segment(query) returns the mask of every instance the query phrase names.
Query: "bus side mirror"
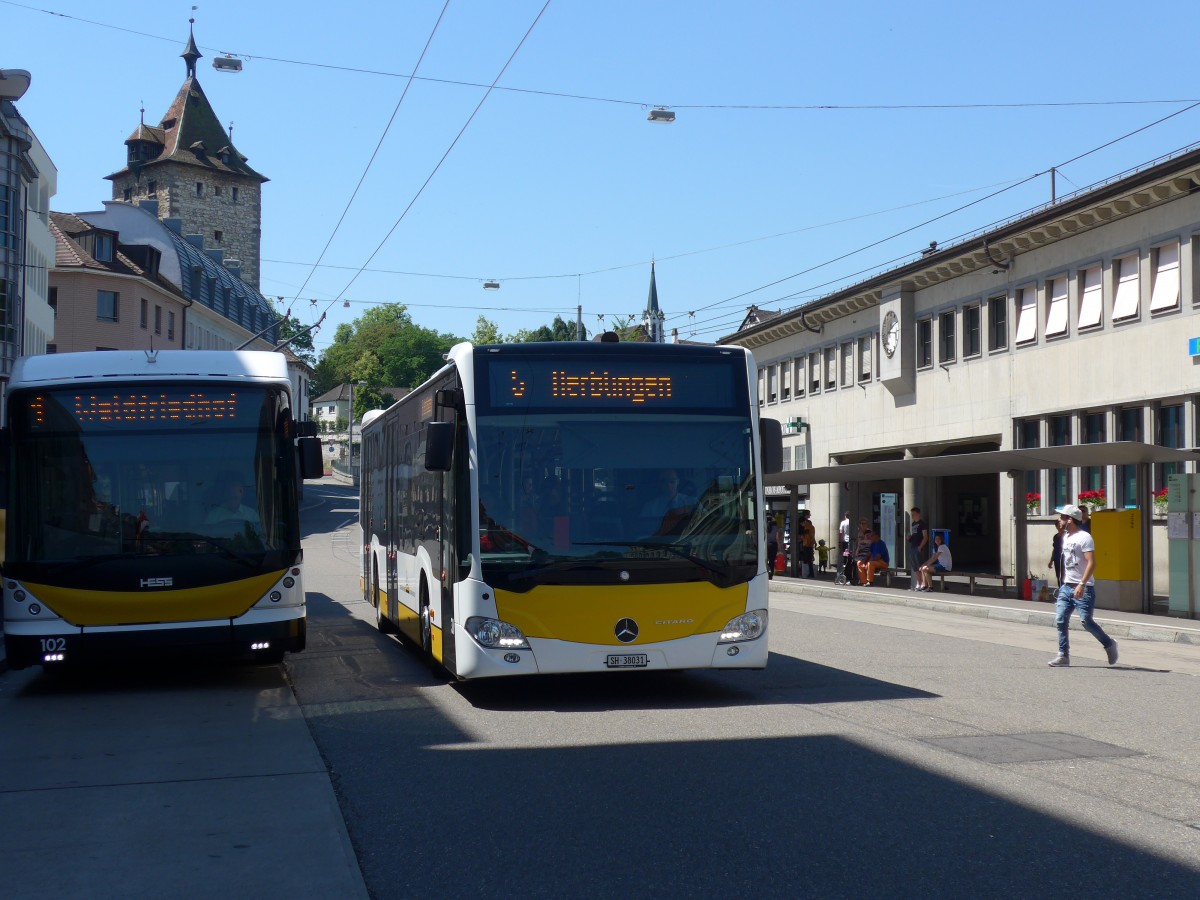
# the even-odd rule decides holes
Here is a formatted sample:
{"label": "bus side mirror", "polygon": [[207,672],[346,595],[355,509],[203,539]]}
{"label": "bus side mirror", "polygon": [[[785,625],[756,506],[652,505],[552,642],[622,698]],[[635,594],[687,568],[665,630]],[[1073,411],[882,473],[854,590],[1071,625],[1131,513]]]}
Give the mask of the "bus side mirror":
{"label": "bus side mirror", "polygon": [[451,422],[429,422],[426,426],[426,437],[425,466],[426,470],[445,472],[451,470],[455,433],[455,424]]}
{"label": "bus side mirror", "polygon": [[303,437],[298,439],[300,474],[303,479],[315,479],[323,477],[324,471],[320,440],[315,437]]}
{"label": "bus side mirror", "polygon": [[760,440],[762,460],[762,470],[764,474],[774,474],[783,470],[782,424],[779,420],[770,418],[760,418],[759,423]]}

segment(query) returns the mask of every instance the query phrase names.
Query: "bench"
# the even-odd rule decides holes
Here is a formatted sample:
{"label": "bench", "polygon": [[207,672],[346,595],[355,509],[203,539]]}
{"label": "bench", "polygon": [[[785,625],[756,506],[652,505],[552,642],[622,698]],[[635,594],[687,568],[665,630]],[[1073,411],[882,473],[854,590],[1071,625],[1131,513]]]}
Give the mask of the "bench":
{"label": "bench", "polygon": [[1015,576],[1003,574],[984,572],[974,572],[958,570],[952,570],[948,572],[936,572],[930,573],[932,578],[940,579],[940,591],[945,592],[945,577],[968,579],[969,585],[969,593],[974,594],[977,581],[992,581],[1001,583],[1002,592],[1007,593],[1009,582],[1015,582]]}
{"label": "bench", "polygon": [[900,569],[890,568],[883,571],[876,573],[875,580],[877,584],[882,577],[884,586],[891,588],[891,580],[895,577],[903,578],[911,580],[911,574],[908,570]]}

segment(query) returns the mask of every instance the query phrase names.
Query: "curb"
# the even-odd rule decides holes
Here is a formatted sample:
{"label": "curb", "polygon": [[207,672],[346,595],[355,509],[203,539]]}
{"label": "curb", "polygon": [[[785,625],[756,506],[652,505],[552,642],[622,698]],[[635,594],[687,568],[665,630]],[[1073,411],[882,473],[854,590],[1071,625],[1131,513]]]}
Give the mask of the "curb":
{"label": "curb", "polygon": [[[777,577],[772,582],[771,591],[908,607],[983,618],[1010,623],[1026,624],[1056,628],[1056,613],[1050,610],[1030,609],[983,602],[971,602],[960,600],[940,600],[925,596],[908,596],[911,592],[904,590],[884,592],[861,588],[841,588],[827,584],[814,584],[808,579],[792,584]],[[1119,638],[1200,646],[1200,627],[1187,627],[1173,623],[1192,620],[1168,620],[1163,624],[1153,621],[1154,617],[1142,615],[1138,620],[1094,615],[1095,619],[1109,635]]]}

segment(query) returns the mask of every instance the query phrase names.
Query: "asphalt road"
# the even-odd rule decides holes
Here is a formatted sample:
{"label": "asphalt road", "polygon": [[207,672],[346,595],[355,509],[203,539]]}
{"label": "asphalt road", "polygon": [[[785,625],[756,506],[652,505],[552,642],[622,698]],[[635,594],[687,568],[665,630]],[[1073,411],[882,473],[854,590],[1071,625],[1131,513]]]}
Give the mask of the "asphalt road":
{"label": "asphalt road", "polygon": [[1111,669],[1083,631],[1075,634],[1071,669],[1048,669],[1055,633],[1043,627],[805,594],[773,594],[770,665],[764,672],[626,673],[452,684],[430,671],[407,645],[374,630],[372,610],[358,598],[356,500],[350,488],[323,482],[306,487],[305,548],[310,610],[310,647],[278,667],[216,666],[105,669],[62,679],[29,669],[0,676],[0,895],[7,897],[706,897],[1060,897],[1068,893],[1157,898],[1196,896],[1200,887],[1200,734],[1194,702],[1200,682],[1200,647],[1127,640]]}
{"label": "asphalt road", "polygon": [[432,674],[402,642],[374,631],[371,609],[356,596],[357,528],[336,519],[354,506],[331,488],[329,523],[349,526],[323,536],[315,529],[305,553],[315,570],[310,649],[287,663],[293,686],[330,773],[368,889],[374,897],[565,896],[1060,897],[1067,892],[1161,898],[1195,896],[1200,886],[1200,733],[1195,708],[1200,648],[1124,640],[1121,664],[1110,669],[1086,632],[1075,634],[1075,666],[1063,671],[1045,667],[1055,648],[1052,629],[794,594],[773,596],[771,663],[765,672],[594,675],[453,685]]}

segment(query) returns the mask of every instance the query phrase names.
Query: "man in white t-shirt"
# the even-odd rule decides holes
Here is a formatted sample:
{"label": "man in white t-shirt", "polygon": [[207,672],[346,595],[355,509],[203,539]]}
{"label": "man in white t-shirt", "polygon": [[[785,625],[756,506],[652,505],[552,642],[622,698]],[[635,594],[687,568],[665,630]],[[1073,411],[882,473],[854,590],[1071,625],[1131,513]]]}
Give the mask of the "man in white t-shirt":
{"label": "man in white t-shirt", "polygon": [[1057,656],[1048,663],[1051,667],[1065,667],[1070,665],[1069,639],[1069,621],[1072,610],[1078,610],[1081,625],[1098,640],[1105,649],[1109,665],[1116,664],[1118,657],[1117,643],[1093,620],[1095,597],[1094,577],[1095,561],[1095,545],[1091,534],[1082,529],[1083,513],[1077,505],[1065,505],[1055,509],[1063,534],[1062,549],[1063,581],[1056,594],[1056,624],[1058,632],[1059,651]]}

